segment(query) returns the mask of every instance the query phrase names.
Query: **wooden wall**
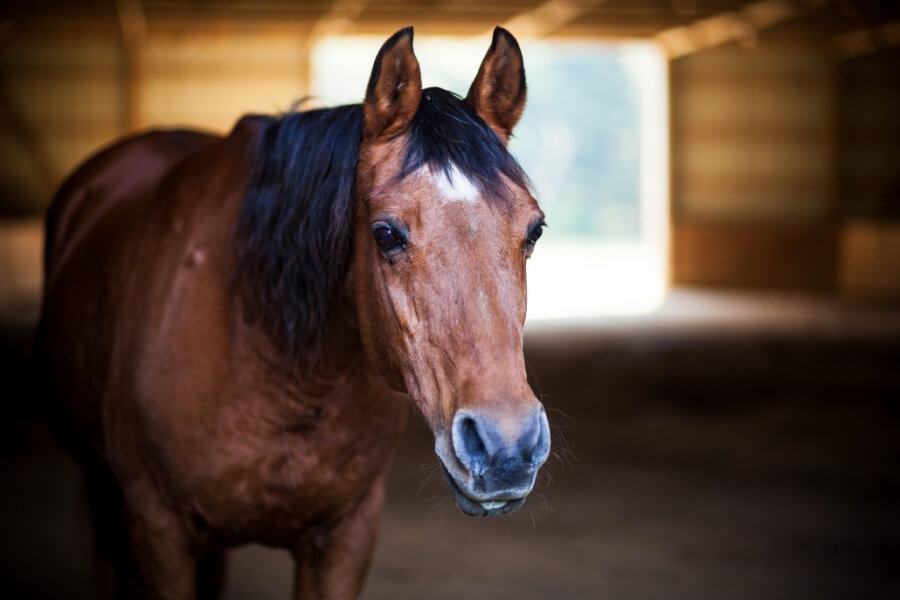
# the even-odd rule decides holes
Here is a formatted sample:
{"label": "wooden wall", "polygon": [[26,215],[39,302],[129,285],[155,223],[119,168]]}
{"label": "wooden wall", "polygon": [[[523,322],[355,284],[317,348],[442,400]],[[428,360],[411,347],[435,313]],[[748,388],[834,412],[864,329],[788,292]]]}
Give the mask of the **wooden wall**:
{"label": "wooden wall", "polygon": [[37,27],[30,31],[18,31],[12,43],[0,45],[0,268],[0,318],[33,318],[40,290],[43,223],[40,216],[65,176],[94,152],[123,135],[150,127],[190,126],[225,133],[239,116],[249,112],[278,113],[305,95],[308,78],[304,30],[297,27],[222,27],[193,29],[165,28],[131,44],[124,44],[119,28],[101,25]]}
{"label": "wooden wall", "polygon": [[[672,180],[672,274],[675,284],[831,290],[864,296],[900,297],[900,110],[900,50],[885,44],[887,27],[877,34],[864,30],[838,36],[828,33],[828,28],[807,26],[760,36],[747,48],[734,42],[674,59],[671,64]],[[843,40],[870,40],[847,53]]]}
{"label": "wooden wall", "polygon": [[35,207],[45,206],[61,178],[80,159],[93,149],[118,135],[122,130],[123,119],[120,77],[121,64],[116,37],[72,30],[68,35],[57,37],[51,45],[40,39],[24,36],[0,50],[0,155],[0,186],[6,211],[34,212]]}
{"label": "wooden wall", "polygon": [[841,62],[839,68],[840,81],[839,98],[839,130],[841,150],[839,164],[840,211],[843,217],[869,219],[883,217],[900,218],[900,47],[885,52],[848,59]]}
{"label": "wooden wall", "polygon": [[835,169],[837,150],[833,61],[816,47],[772,44],[749,49],[732,44],[676,59],[671,66],[673,266],[673,277],[676,283],[788,288],[827,288],[833,286],[836,240],[833,226],[835,214]]}
{"label": "wooden wall", "polygon": [[232,32],[182,33],[154,36],[146,45],[141,54],[143,87],[140,91],[140,113],[136,119],[138,127],[162,123],[178,123],[209,128],[218,131],[228,131],[237,116],[249,112],[279,113],[287,110],[307,93],[308,68],[303,34],[295,31],[237,31]]}
{"label": "wooden wall", "polygon": [[854,295],[900,297],[900,49],[896,49],[849,59],[841,62],[839,102],[840,111],[839,202],[838,207],[842,221],[838,267],[838,285],[841,290]]}
{"label": "wooden wall", "polygon": [[58,28],[16,36],[16,43],[0,48],[0,176],[4,213],[36,213],[46,206],[62,178],[94,151],[125,133],[150,127],[190,126],[225,133],[239,115],[250,112],[272,113],[286,110],[306,93],[307,65],[303,31],[265,28],[160,31],[135,45],[123,45],[119,31],[111,27]]}

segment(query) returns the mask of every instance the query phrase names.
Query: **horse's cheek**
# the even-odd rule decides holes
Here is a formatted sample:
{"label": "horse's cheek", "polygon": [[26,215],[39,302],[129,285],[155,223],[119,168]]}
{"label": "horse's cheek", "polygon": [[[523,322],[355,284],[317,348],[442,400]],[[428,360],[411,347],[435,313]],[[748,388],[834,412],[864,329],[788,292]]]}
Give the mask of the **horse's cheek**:
{"label": "horse's cheek", "polygon": [[394,319],[388,310],[386,312],[384,303],[379,301],[377,292],[370,290],[359,295],[358,300],[358,315],[360,331],[367,362],[376,371],[381,374],[392,389],[402,392],[407,392],[399,364],[394,353],[390,350],[401,342],[396,327],[388,327],[384,325]]}

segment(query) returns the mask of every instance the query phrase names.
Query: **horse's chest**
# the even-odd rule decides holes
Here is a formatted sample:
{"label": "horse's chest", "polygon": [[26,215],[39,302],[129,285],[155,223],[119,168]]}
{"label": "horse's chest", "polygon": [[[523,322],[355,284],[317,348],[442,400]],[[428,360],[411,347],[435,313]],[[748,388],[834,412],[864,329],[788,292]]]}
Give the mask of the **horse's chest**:
{"label": "horse's chest", "polygon": [[405,412],[400,406],[388,405],[385,412],[371,417],[366,428],[361,427],[351,410],[324,416],[321,422],[313,426],[290,425],[226,429],[220,443],[229,445],[212,452],[205,475],[196,480],[191,491],[191,504],[200,522],[234,541],[258,540],[275,542],[283,536],[292,537],[298,532],[328,522],[354,506],[386,468]]}

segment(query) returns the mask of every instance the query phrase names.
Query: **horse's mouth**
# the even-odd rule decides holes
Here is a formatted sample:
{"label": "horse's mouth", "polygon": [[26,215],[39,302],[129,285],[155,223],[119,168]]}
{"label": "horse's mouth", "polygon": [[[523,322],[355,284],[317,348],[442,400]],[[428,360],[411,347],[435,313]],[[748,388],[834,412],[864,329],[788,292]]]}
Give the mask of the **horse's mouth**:
{"label": "horse's mouth", "polygon": [[479,517],[490,516],[496,516],[508,513],[516,510],[522,506],[525,502],[525,497],[510,499],[498,499],[487,501],[481,501],[473,499],[464,493],[443,464],[441,464],[444,475],[453,494],[455,500],[460,511],[469,516]]}

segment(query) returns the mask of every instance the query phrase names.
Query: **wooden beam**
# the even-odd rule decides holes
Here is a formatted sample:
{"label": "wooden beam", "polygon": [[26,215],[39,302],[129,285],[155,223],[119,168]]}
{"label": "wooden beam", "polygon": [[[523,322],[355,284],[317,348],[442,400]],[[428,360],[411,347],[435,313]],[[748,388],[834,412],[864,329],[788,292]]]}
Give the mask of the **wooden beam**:
{"label": "wooden beam", "polygon": [[601,5],[606,4],[610,0],[547,0],[536,7],[520,13],[503,23],[503,27],[515,33],[516,37],[529,38],[542,37],[555,32]]}
{"label": "wooden beam", "polygon": [[700,19],[689,25],[671,28],[658,33],[655,37],[672,60],[731,42],[736,42],[745,46],[755,46],[759,32],[774,26],[802,16],[812,10],[821,9],[833,0],[760,0],[751,3],[736,11],[725,12],[709,17]]}
{"label": "wooden beam", "polygon": [[302,54],[302,72],[298,74],[303,86],[304,94],[308,94],[311,86],[311,55],[316,45],[323,37],[353,33],[356,31],[356,21],[368,4],[368,0],[335,0],[330,9],[314,23],[303,41],[301,50]]}
{"label": "wooden beam", "polygon": [[328,12],[316,21],[309,33],[306,42],[305,48],[308,55],[321,38],[330,35],[338,35],[353,32],[356,27],[356,21],[368,4],[368,0],[335,0]]}
{"label": "wooden beam", "polygon": [[900,20],[886,23],[870,29],[861,29],[836,36],[831,41],[831,47],[836,56],[841,59],[850,59],[880,52],[900,46]]}

